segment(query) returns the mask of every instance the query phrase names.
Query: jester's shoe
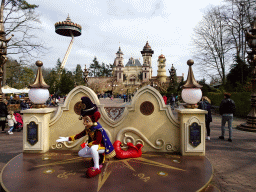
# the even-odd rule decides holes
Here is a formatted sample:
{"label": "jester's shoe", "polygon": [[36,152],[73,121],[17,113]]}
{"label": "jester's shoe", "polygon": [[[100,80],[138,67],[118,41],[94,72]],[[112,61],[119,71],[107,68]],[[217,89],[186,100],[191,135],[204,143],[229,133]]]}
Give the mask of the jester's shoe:
{"label": "jester's shoe", "polygon": [[86,173],[89,178],[94,177],[99,174],[101,173],[100,167],[99,169],[96,169],[93,167],[90,168],[89,167]]}
{"label": "jester's shoe", "polygon": [[116,155],[115,157],[119,159],[134,158],[141,157],[142,153],[142,149],[143,145],[142,144],[138,144],[135,146],[131,143],[127,143],[128,149],[126,151],[121,148],[121,142],[118,140],[116,140],[113,145],[114,149],[115,149]]}

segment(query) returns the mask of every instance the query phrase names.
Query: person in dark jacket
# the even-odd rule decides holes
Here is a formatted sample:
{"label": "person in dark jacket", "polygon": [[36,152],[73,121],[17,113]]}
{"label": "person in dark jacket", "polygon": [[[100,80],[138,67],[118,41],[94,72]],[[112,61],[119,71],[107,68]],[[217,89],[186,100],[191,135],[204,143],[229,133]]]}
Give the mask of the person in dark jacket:
{"label": "person in dark jacket", "polygon": [[221,116],[222,114],[222,120],[221,131],[222,135],[218,138],[224,140],[225,129],[225,125],[228,120],[229,135],[229,137],[228,141],[231,142],[232,142],[232,129],[233,115],[235,111],[236,105],[235,107],[235,102],[231,99],[230,98],[231,94],[229,93],[224,93],[224,98],[221,103],[219,110]]}
{"label": "person in dark jacket", "polygon": [[27,105],[23,102],[25,101],[21,99],[20,102],[20,106],[21,110],[26,110],[27,109]]}
{"label": "person in dark jacket", "polygon": [[202,102],[199,103],[199,107],[198,108],[200,109],[207,110],[208,113],[205,115],[205,119],[207,134],[207,138],[205,139],[210,140],[210,122],[212,122],[211,107],[211,101],[208,97],[204,96],[202,98]]}
{"label": "person in dark jacket", "polygon": [[2,128],[2,133],[7,133],[3,130],[5,129],[6,119],[8,114],[7,107],[8,101],[4,99],[3,102],[0,102],[0,125]]}

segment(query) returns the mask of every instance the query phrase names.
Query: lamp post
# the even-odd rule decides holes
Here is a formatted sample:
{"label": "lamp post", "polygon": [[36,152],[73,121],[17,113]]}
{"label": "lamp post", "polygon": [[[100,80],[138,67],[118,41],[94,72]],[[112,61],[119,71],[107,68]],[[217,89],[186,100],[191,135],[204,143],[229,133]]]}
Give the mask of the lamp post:
{"label": "lamp post", "polygon": [[45,103],[49,97],[49,90],[48,92],[49,85],[46,84],[43,78],[41,67],[43,66],[43,62],[39,61],[36,61],[36,64],[38,68],[37,74],[35,80],[33,84],[29,86],[30,90],[28,94],[30,100],[34,103],[33,107],[36,108],[43,108]]}
{"label": "lamp post", "polygon": [[194,61],[191,59],[187,61],[187,65],[189,65],[189,68],[187,80],[185,84],[184,84],[182,88],[183,88],[181,95],[184,102],[185,101],[186,103],[185,108],[193,108],[191,109],[197,108],[197,105],[196,105],[200,100],[202,96],[202,92],[201,89],[203,86],[197,83],[194,77],[192,69],[192,65],[194,64]]}
{"label": "lamp post", "polygon": [[254,20],[251,26],[252,26],[252,29],[248,31],[252,32],[250,34],[247,30],[245,34],[245,35],[248,45],[251,49],[253,51],[247,51],[248,56],[247,59],[248,63],[252,66],[252,77],[251,81],[252,85],[251,102],[251,110],[247,116],[247,122],[240,125],[236,127],[242,130],[256,132],[256,17],[254,17]]}

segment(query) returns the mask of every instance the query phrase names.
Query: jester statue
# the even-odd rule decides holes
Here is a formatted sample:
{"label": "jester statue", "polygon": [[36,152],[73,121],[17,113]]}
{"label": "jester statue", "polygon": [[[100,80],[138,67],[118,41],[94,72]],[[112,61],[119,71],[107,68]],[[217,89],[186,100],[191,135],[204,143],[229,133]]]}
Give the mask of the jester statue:
{"label": "jester statue", "polygon": [[81,145],[82,149],[78,152],[78,155],[82,157],[92,157],[94,163],[94,167],[89,168],[86,173],[88,177],[93,177],[101,173],[102,164],[100,163],[104,163],[105,159],[105,158],[109,159],[115,156],[116,154],[112,144],[107,134],[98,121],[99,120],[101,116],[95,103],[94,105],[91,100],[87,97],[82,97],[81,99],[83,104],[84,103],[86,107],[84,107],[86,108],[81,110],[81,114],[85,128],[83,131],[76,135],[68,137],[60,137],[60,139],[56,140],[56,142],[73,141],[82,137],[86,135],[88,135],[89,138],[88,143],[84,143]]}

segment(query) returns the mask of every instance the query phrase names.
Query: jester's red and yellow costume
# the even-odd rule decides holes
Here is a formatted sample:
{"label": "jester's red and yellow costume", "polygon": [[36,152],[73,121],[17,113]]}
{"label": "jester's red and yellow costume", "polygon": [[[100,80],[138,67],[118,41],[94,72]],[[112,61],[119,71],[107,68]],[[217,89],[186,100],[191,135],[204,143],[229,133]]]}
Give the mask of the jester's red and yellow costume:
{"label": "jester's red and yellow costume", "polygon": [[61,139],[57,140],[57,142],[68,141],[73,141],[82,137],[86,135],[90,136],[89,137],[88,143],[85,143],[81,144],[82,148],[78,153],[79,156],[84,157],[93,157],[94,167],[92,167],[87,170],[87,174],[89,177],[93,177],[97,175],[102,172],[101,171],[102,165],[99,165],[99,159],[100,155],[98,154],[102,154],[104,159],[102,159],[104,163],[105,156],[107,158],[111,158],[115,156],[116,154],[112,144],[108,136],[105,131],[100,124],[100,123],[97,122],[101,115],[100,114],[97,109],[97,106],[91,102],[91,100],[87,97],[82,97],[81,99],[84,104],[85,104],[86,108],[81,110],[81,114],[83,117],[85,128],[83,131],[76,135],[68,137],[61,137]]}

